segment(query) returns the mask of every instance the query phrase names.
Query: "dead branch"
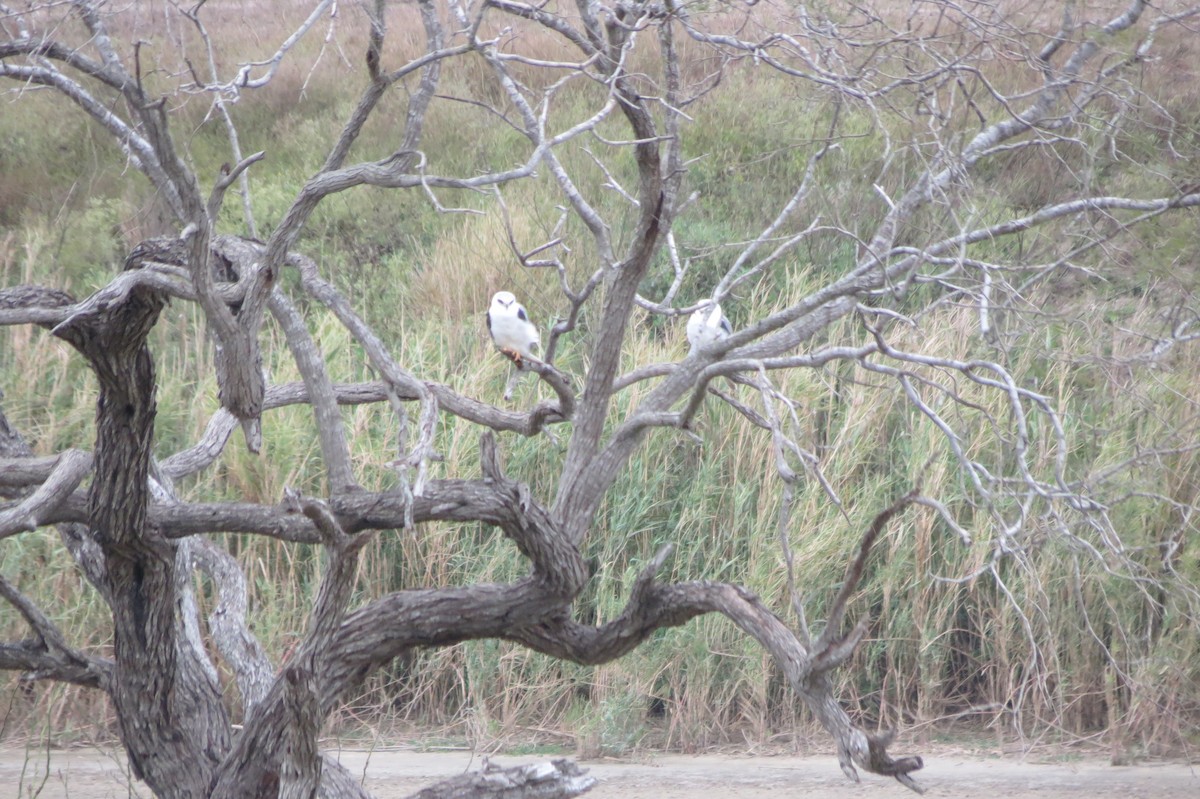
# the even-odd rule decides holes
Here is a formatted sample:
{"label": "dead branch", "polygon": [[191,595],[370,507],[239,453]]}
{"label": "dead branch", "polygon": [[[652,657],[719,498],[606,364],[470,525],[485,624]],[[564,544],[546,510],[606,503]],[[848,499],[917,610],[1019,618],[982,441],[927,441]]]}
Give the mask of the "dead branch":
{"label": "dead branch", "polygon": [[428,787],[410,796],[409,799],[466,799],[470,797],[494,797],[498,799],[566,799],[580,795],[595,786],[597,781],[573,762],[559,759],[549,762],[504,768],[489,760],[480,772],[464,774]]}
{"label": "dead branch", "polygon": [[69,450],[58,457],[45,481],[32,493],[15,506],[0,510],[0,539],[22,532],[37,529],[40,525],[39,517],[49,508],[55,506],[73,492],[86,474],[90,471],[92,458],[89,454],[75,450]]}
{"label": "dead branch", "polygon": [[[830,668],[840,664],[850,654],[851,646],[837,658],[832,653],[832,649],[842,642],[841,627],[849,597],[858,589],[867,560],[876,541],[889,521],[919,497],[919,488],[914,488],[877,514],[860,542],[859,551],[849,565],[839,590],[830,607],[825,628],[814,645],[820,662],[823,658]],[[850,634],[846,639],[855,639],[855,645],[865,629]]]}
{"label": "dead branch", "polygon": [[30,626],[36,637],[22,642],[0,644],[0,669],[22,671],[28,680],[49,679],[108,690],[111,683],[113,664],[110,660],[98,658],[84,653],[68,645],[61,632],[30,599],[15,588],[7,579],[0,575],[0,596],[18,611]]}

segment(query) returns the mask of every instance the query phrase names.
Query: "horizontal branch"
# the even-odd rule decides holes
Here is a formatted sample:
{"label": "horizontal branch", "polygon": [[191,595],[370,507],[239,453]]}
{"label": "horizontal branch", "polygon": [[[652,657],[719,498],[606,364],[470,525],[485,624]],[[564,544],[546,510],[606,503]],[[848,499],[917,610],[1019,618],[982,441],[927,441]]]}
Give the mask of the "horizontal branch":
{"label": "horizontal branch", "polygon": [[[281,540],[310,544],[321,544],[321,534],[313,522],[302,514],[283,506],[240,502],[214,502],[210,503],[155,503],[149,507],[148,520],[156,532],[169,539],[214,532],[243,533],[267,536]],[[518,527],[518,516],[530,513],[530,499],[526,489],[515,485],[498,485],[491,479],[462,480],[430,480],[424,494],[412,500],[412,520],[417,523],[430,521],[479,522],[507,527]],[[337,522],[348,534],[371,530],[399,529],[405,526],[408,503],[401,492],[376,492],[357,491],[332,497],[328,502]],[[78,491],[44,514],[43,525],[87,521],[87,501],[84,493]],[[518,533],[514,538],[523,539],[525,534]]]}
{"label": "horizontal branch", "polygon": [[32,56],[61,62],[84,74],[97,79],[119,91],[124,91],[126,87],[124,76],[107,69],[104,65],[81,54],[79,50],[68,47],[59,42],[41,37],[22,36],[8,41],[0,42],[0,59],[22,56]]}
{"label": "horizontal branch", "polygon": [[1064,217],[1118,211],[1138,212],[1144,214],[1158,214],[1169,210],[1200,207],[1200,192],[1191,192],[1180,196],[1142,199],[1117,196],[1100,196],[1083,198],[1046,206],[1031,214],[988,226],[967,231],[915,251],[907,247],[897,247],[891,252],[908,256],[888,267],[889,274],[898,270],[905,272],[925,260],[955,251],[962,247],[1025,231]]}
{"label": "horizontal branch", "polygon": [[[535,435],[547,425],[563,421],[565,416],[558,403],[544,400],[529,411],[520,412],[499,408],[457,393],[444,384],[425,382],[425,386],[437,400],[439,409],[497,431],[513,432],[528,436]],[[217,409],[199,442],[164,459],[159,465],[165,475],[176,480],[198,473],[216,461],[238,422],[234,416],[223,409]],[[21,488],[39,484],[46,480],[61,456],[18,458],[0,458],[0,488]],[[387,388],[381,380],[333,385],[339,405],[353,405],[389,402]],[[309,402],[307,390],[301,381],[270,386],[264,400],[264,411]],[[545,369],[568,391],[565,376],[550,367]],[[402,401],[418,401],[415,395],[397,392]],[[61,311],[53,311],[55,321],[61,321],[64,315]],[[6,311],[0,309],[0,321]]]}
{"label": "horizontal branch", "polygon": [[53,467],[43,483],[36,491],[24,498],[15,506],[0,511],[0,539],[22,532],[34,530],[41,525],[41,517],[51,508],[55,507],[73,492],[92,467],[92,458],[90,454],[77,450],[68,450],[56,458]]}
{"label": "horizontal branch", "polygon": [[[0,326],[31,324],[57,327],[73,317],[102,310],[120,300],[136,287],[150,287],[171,297],[191,301],[197,298],[182,269],[171,265],[147,261],[142,264],[140,269],[121,272],[108,284],[89,297],[77,303],[64,303],[65,293],[37,286],[19,286],[0,290]],[[237,303],[243,299],[246,287],[240,283],[216,282],[213,286],[214,295],[225,304]],[[17,292],[24,292],[22,304],[16,302]]]}
{"label": "horizontal branch", "polygon": [[24,488],[44,482],[51,473],[64,453],[41,457],[0,457],[0,489]]}
{"label": "horizontal branch", "polygon": [[63,658],[45,648],[39,641],[28,639],[13,643],[0,643],[0,671],[13,671],[22,672],[28,680],[51,680],[73,684],[89,688],[105,689],[111,677],[112,662],[92,657],[81,660]]}

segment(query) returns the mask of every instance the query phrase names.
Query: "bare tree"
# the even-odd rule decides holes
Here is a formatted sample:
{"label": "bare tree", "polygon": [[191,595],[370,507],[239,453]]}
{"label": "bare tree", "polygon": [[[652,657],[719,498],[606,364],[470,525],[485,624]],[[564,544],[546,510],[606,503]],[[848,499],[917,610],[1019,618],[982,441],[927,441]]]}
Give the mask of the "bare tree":
{"label": "bare tree", "polygon": [[[801,588],[793,583],[791,626],[743,587],[711,581],[663,583],[656,575],[672,551],[665,547],[639,575],[622,616],[598,627],[577,622],[571,607],[590,577],[579,548],[596,530],[599,505],[652,429],[690,431],[707,398],[730,403],[773,440],[787,528],[791,486],[823,475],[779,374],[845,362],[895,384],[944,436],[972,506],[992,519],[993,558],[981,568],[1003,585],[1000,563],[1020,556],[1031,525],[1070,537],[1092,556],[1129,565],[1102,505],[1068,469],[1069,440],[1051,400],[1009,372],[1006,341],[1032,287],[1070,274],[1141,221],[1200,205],[1200,194],[1160,174],[1136,197],[1106,186],[1100,168],[1134,102],[1151,102],[1138,86],[1163,34],[1196,21],[1198,8],[1162,10],[1132,0],[1085,10],[1068,1],[1054,21],[1009,11],[1007,3],[850,4],[829,13],[799,5],[581,0],[573,4],[483,0],[416,0],[424,52],[395,64],[383,0],[347,9],[327,0],[313,2],[292,35],[265,59],[224,65],[208,27],[214,8],[168,4],[168,16],[190,27],[201,55],[158,64],[179,80],[169,91],[204,95],[226,129],[232,157],[212,187],[203,187],[173,132],[167,88],[152,88],[141,31],[104,2],[0,4],[0,74],[17,95],[50,89],[104,127],[170,212],[175,234],[138,243],[110,284],[83,300],[33,284],[0,289],[0,324],[44,326],[79,351],[99,380],[95,447],[37,459],[0,416],[0,487],[14,499],[0,510],[0,537],[54,524],[85,575],[112,610],[113,658],[100,658],[72,646],[44,613],[0,575],[0,591],[28,622],[33,637],[0,646],[0,667],[99,689],[111,696],[133,771],[159,796],[358,796],[363,790],[316,746],[323,720],[374,671],[409,650],[493,637],[580,664],[620,659],[657,630],[719,612],[760,643],[836,744],[843,772],[891,775],[912,789],[921,758],[890,756],[891,733],[872,733],[839,704],[830,675],[852,655],[868,625],[844,620],[873,544],[890,518],[912,503],[924,504],[967,539],[952,506],[915,488],[881,512],[864,535],[822,626],[809,625]],[[514,261],[559,281],[562,311],[546,336],[545,361],[527,363],[554,395],[525,410],[510,410],[423,379],[397,359],[312,259],[295,249],[297,237],[324,198],[362,185],[423,192],[439,210],[453,189],[492,193],[494,213],[504,214],[506,186],[549,174],[564,219],[547,241],[524,241],[510,230]],[[736,298],[812,241],[843,240],[858,253],[852,266],[806,295],[677,360],[621,371],[622,348],[635,315],[686,316],[701,306],[676,301],[693,274],[675,223],[706,198],[689,187],[688,114],[732,70],[753,68],[815,88],[827,98],[823,126],[804,143],[807,166],[790,199],[752,238],[729,248],[728,268],[700,294],[718,302]],[[276,226],[261,229],[249,201],[258,154],[244,154],[229,106],[268,84],[304,37],[342,17],[369,27],[364,84],[352,115]],[[373,531],[408,528],[429,520],[495,524],[529,561],[529,574],[513,582],[403,591],[351,608],[356,558]],[[311,405],[329,490],[323,498],[290,493],[278,504],[181,502],[172,483],[213,466],[240,425],[247,448],[259,450],[263,413],[296,402]],[[260,535],[325,549],[328,564],[304,639],[283,667],[272,664],[248,628],[245,577],[233,556],[203,535],[219,531]],[[154,460],[155,376],[146,338],[169,297],[198,304],[215,347],[221,404],[196,445]],[[438,94],[443,69],[464,58],[484,65],[492,92],[474,99],[526,140],[524,162],[471,175],[440,174],[422,151],[423,124]],[[402,429],[395,491],[366,492],[354,472],[339,404],[388,402]],[[1080,177],[1018,218],[993,219],[980,212],[990,170],[1027,151],[1049,153]],[[861,219],[823,219],[824,171],[854,134],[849,118],[870,120],[887,143]],[[305,294],[331,311],[358,343],[379,381],[333,384],[304,319],[279,280],[294,269]],[[537,496],[505,475],[494,433],[540,436],[555,425],[565,430],[567,446],[552,496]],[[936,307],[969,306],[994,357],[963,361],[903,345],[903,333]],[[592,784],[568,763],[438,788],[442,796],[500,791],[572,796]],[[444,414],[479,426],[482,474],[434,480],[435,432]],[[406,113],[393,151],[350,162],[364,124],[397,86],[408,89]],[[270,323],[281,329],[304,383],[270,385],[262,369],[262,330]],[[1055,230],[1059,245],[1018,263],[977,246],[1040,227]],[[589,194],[562,155],[585,147],[622,209]],[[963,449],[957,425],[981,414],[1006,447],[986,456]],[[234,733],[209,652],[216,652],[236,678],[245,724]],[[564,124],[555,101],[568,82],[587,82],[596,101],[586,113]],[[190,577],[198,569],[216,586],[218,604],[202,630]],[[584,374],[566,375],[553,365],[561,343],[572,336],[588,351]],[[241,192],[244,236],[217,229],[218,213],[229,190]],[[551,59],[522,49],[533,29],[555,37],[562,56]],[[1158,337],[1155,352],[1196,337],[1193,316]],[[975,390],[995,394],[1007,404],[1004,418],[989,415],[970,399]],[[847,317],[861,320],[855,341],[830,340],[829,331]],[[668,289],[651,297],[641,293],[652,270],[666,270]],[[637,387],[643,392],[630,414],[616,415],[614,398]],[[716,387],[722,375],[750,388],[750,401]],[[576,327],[588,305],[595,321],[586,337]],[[1167,126],[1163,146],[1184,148]]]}

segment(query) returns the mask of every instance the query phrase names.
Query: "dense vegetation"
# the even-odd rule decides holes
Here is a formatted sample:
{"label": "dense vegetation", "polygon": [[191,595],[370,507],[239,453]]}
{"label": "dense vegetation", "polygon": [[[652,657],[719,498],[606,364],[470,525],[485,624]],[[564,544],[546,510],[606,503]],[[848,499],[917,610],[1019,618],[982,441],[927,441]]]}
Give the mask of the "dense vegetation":
{"label": "dense vegetation", "polygon": [[[932,512],[913,512],[889,530],[855,607],[874,621],[839,694],[882,722],[936,732],[957,721],[1030,741],[1095,741],[1136,756],[1200,743],[1200,648],[1196,506],[1200,489],[1200,349],[1193,340],[1159,354],[1140,332],[1195,307],[1200,255],[1194,215],[1158,219],[1092,253],[1101,276],[1073,273],[1029,289],[1028,306],[1051,322],[1016,332],[1009,343],[1020,377],[1050,397],[1068,428],[1071,474],[1114,500],[1108,512],[1140,574],[1111,569],[1057,537],[1030,538],[992,573],[989,537],[966,544]],[[691,749],[721,744],[789,740],[802,721],[769,657],[721,618],[705,617],[659,636],[619,662],[595,668],[560,663],[503,642],[475,642],[420,655],[384,670],[342,720],[342,730],[390,735],[415,725],[473,743],[553,741],[620,752],[643,743]],[[508,368],[487,343],[482,314],[493,291],[512,288],[543,326],[558,313],[556,275],[517,267],[509,251],[503,219],[490,195],[444,195],[443,203],[486,210],[485,218],[437,212],[422,193],[361,189],[327,199],[306,229],[299,248],[314,257],[415,374],[497,402]],[[637,569],[665,542],[677,543],[671,579],[711,578],[745,583],[778,609],[788,604],[776,522],[782,497],[767,437],[725,406],[712,403],[700,419],[700,439],[657,430],[610,496],[587,555],[598,569],[579,613],[600,622],[620,612]],[[0,284],[43,282],[84,294],[107,281],[134,242],[160,232],[152,200],[106,136],[66,105],[31,92],[0,113]],[[790,531],[800,585],[817,619],[864,527],[878,510],[920,478],[926,492],[952,503],[962,480],[937,429],[871,374],[845,365],[790,377],[789,392],[800,398],[809,442],[842,507],[813,479],[798,488]],[[724,269],[725,245],[755,235],[789,197],[807,161],[802,145],[817,137],[835,110],[770,73],[733,67],[717,90],[691,108],[690,183],[707,201],[676,226],[695,266],[683,293],[700,299]],[[246,151],[266,149],[251,198],[259,219],[278,218],[349,113],[355,70],[331,49],[310,73],[300,58],[233,109]],[[0,330],[0,381],[5,411],[40,451],[51,452],[91,438],[90,373],[65,345],[29,327]],[[400,588],[508,578],[525,567],[517,552],[490,529],[430,524],[379,538],[370,545],[358,587],[364,598]],[[260,458],[231,446],[217,469],[180,488],[189,498],[235,496],[270,503],[289,485],[319,493],[318,451],[304,406],[269,412]],[[176,303],[152,335],[160,379],[158,445],[164,455],[197,438],[217,401],[210,344],[181,334],[194,328],[193,307]],[[251,579],[255,632],[274,657],[286,652],[301,634],[320,570],[319,554],[305,547],[248,537],[237,549]],[[104,609],[47,529],[0,544],[0,571],[37,599],[77,644],[103,649]],[[456,174],[520,159],[515,133],[469,104],[436,106],[423,139],[429,160]],[[20,684],[8,681],[2,732],[71,738],[97,735],[95,697],[70,687]],[[875,213],[867,203],[889,123],[862,115],[861,134],[820,164],[818,205],[831,221]],[[755,312],[779,306],[854,263],[854,251],[814,242],[725,306],[735,326]],[[1186,178],[1196,164],[1158,161],[1163,108],[1122,115],[1112,136],[1123,157],[1102,165],[1130,183]],[[1061,155],[1022,150],[990,177],[994,219],[1007,218],[1061,190]],[[344,411],[368,488],[389,486],[394,420],[377,406]],[[928,350],[963,359],[987,356],[986,343],[971,335],[974,311],[945,301],[910,332]],[[175,97],[190,157],[210,179],[228,157],[222,127],[199,97]],[[1181,37],[1167,49],[1179,69],[1166,71],[1179,136],[1200,136],[1200,83],[1193,79],[1198,45]],[[630,363],[680,359],[686,350],[682,327],[645,318],[628,341]],[[505,440],[508,470],[538,491],[560,453],[549,440]],[[510,224],[518,231],[551,230],[558,217],[531,180],[503,191]],[[311,307],[310,318],[339,381],[367,379],[366,367],[342,329]],[[476,433],[447,416],[438,441],[447,474],[477,472]],[[1046,228],[997,243],[1033,260],[1055,251],[1055,231]],[[468,60],[448,66],[442,92],[465,94],[479,78]],[[557,362],[568,373],[581,365],[587,319]],[[232,53],[263,32],[257,25],[234,25],[220,47]],[[365,132],[360,148],[387,151],[386,113]],[[993,431],[979,424],[963,448],[987,452]],[[0,604],[0,633],[20,636],[21,620]],[[590,87],[573,82],[559,100],[585,102]],[[295,379],[289,361],[268,364],[274,380]],[[236,201],[223,209],[228,230],[242,229]],[[577,148],[562,157],[585,174],[588,154]],[[354,32],[342,32],[344,53],[364,51]],[[848,321],[835,333],[847,342],[865,339]],[[1006,413],[997,397],[974,397],[991,413]],[[973,511],[964,503],[955,510],[969,532]],[[670,282],[665,261],[649,281]],[[522,403],[536,391],[531,380],[517,392]],[[606,178],[592,169],[593,190]]]}

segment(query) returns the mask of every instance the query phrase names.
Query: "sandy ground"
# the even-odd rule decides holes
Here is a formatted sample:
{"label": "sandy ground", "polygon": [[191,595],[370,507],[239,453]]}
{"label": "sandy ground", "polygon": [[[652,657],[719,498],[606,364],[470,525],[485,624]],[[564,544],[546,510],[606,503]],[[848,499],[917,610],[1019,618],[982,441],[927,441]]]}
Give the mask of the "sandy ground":
{"label": "sandy ground", "polygon": [[[581,764],[600,782],[588,795],[592,799],[759,799],[801,796],[822,799],[913,795],[896,782],[867,775],[859,786],[846,781],[833,756],[789,757],[740,757],[724,755],[654,755],[631,761],[601,760]],[[1087,760],[1060,764],[1027,763],[1016,759],[987,759],[957,755],[928,756],[921,778],[929,797],[985,797],[989,799],[1098,799],[1124,797],[1147,799],[1197,799],[1200,795],[1200,767],[1178,764],[1113,767],[1104,762]],[[0,797],[38,797],[42,799],[113,799],[132,796],[149,797],[147,789],[127,779],[124,761],[110,753],[89,749],[30,752],[0,748]],[[339,758],[356,774],[365,775],[366,786],[380,799],[398,799],[438,780],[481,766],[469,752],[423,753],[407,751],[341,751]],[[544,756],[499,757],[492,760],[504,766],[549,759]]]}

